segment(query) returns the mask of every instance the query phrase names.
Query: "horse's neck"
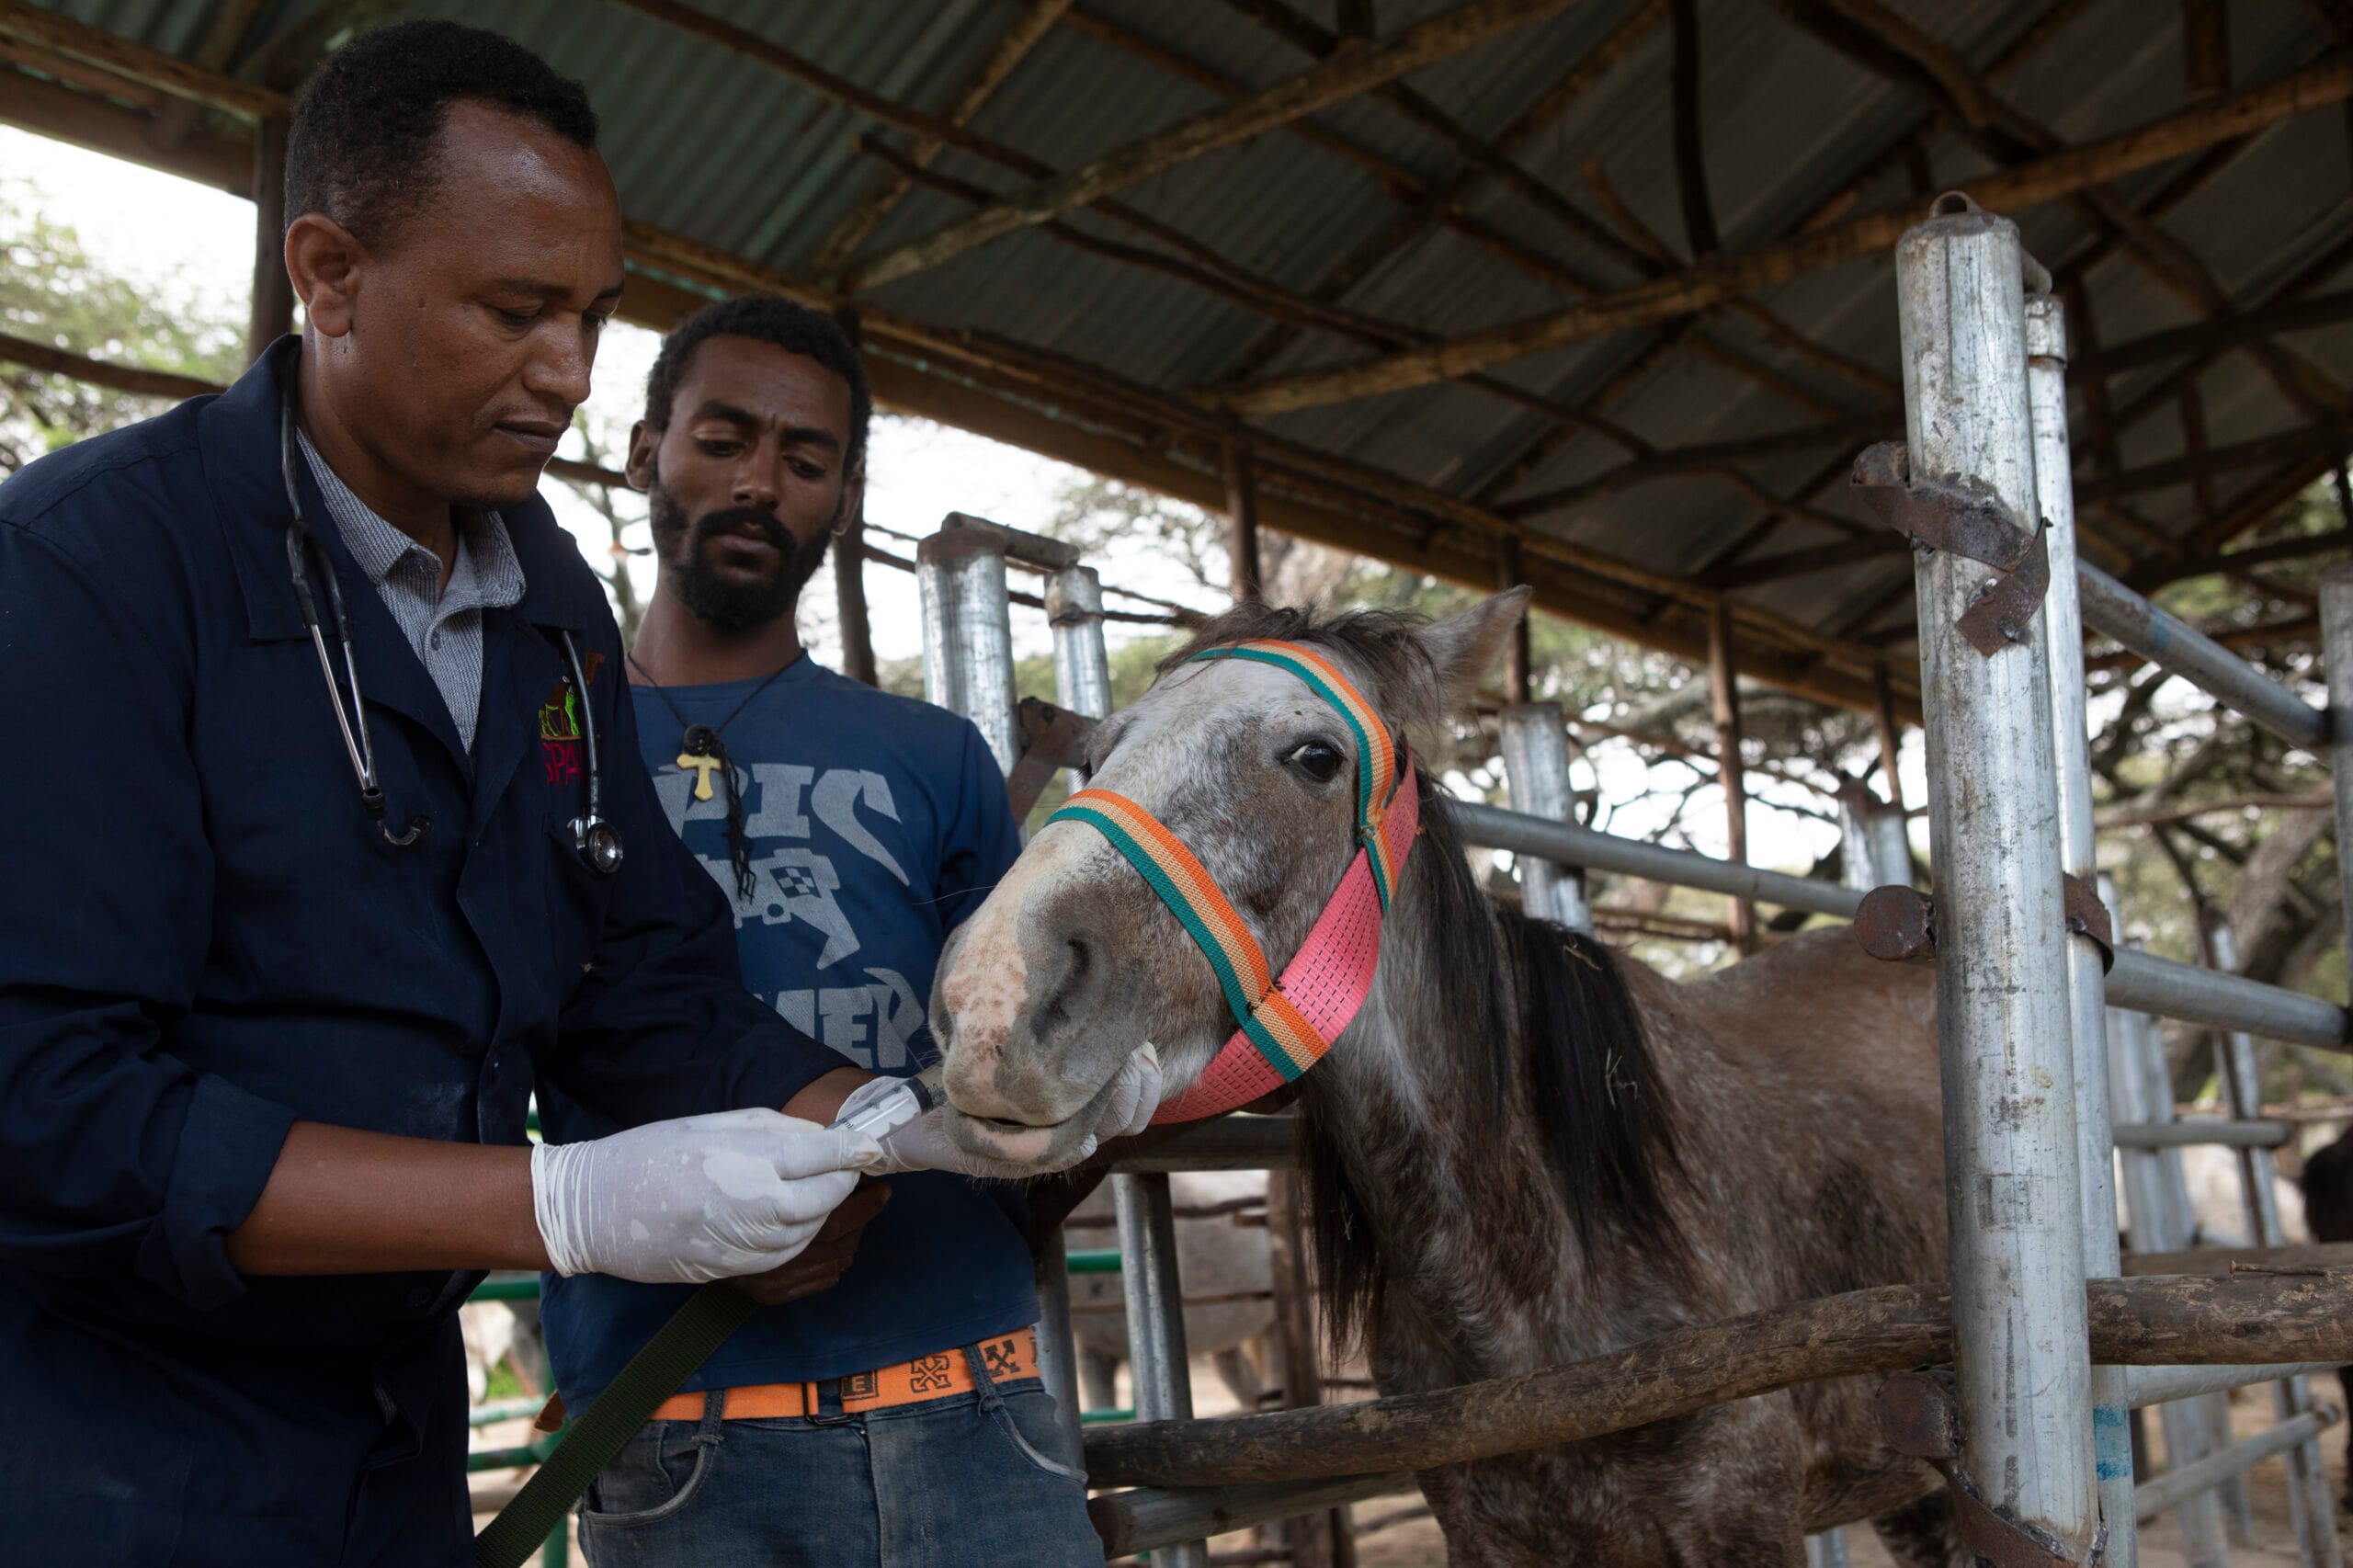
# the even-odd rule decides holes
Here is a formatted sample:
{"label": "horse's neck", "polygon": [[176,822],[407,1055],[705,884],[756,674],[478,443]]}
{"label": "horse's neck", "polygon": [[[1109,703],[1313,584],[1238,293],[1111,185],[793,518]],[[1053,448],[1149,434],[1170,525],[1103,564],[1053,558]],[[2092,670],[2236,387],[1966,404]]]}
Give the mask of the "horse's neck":
{"label": "horse's neck", "polygon": [[[1477,1013],[1454,1005],[1467,984],[1493,983],[1492,978],[1446,975],[1411,899],[1402,896],[1386,930],[1375,988],[1346,1040],[1319,1069],[1313,1090],[1382,1263],[1383,1309],[1373,1334],[1383,1358],[1427,1364],[1442,1358],[1448,1377],[1475,1376],[1543,1363],[1560,1354],[1559,1324],[1572,1320],[1591,1277],[1547,1162],[1543,1138],[1508,1082],[1500,1119],[1478,1102],[1492,1092],[1474,1064],[1492,1044],[1480,1038]],[[1519,1060],[1521,1021],[1511,1017],[1506,1062]]]}
{"label": "horse's neck", "polygon": [[[1381,943],[1381,966],[1364,1011],[1311,1082],[1338,1160],[1381,1254],[1383,1291],[1370,1339],[1403,1385],[1511,1372],[1630,1345],[1688,1317],[1677,1252],[1608,1226],[1589,1254],[1572,1219],[1553,1155],[1527,1100],[1527,1020],[1506,1009],[1500,1115],[1494,1109],[1495,1085],[1478,1066],[1495,1049],[1475,996],[1517,994],[1510,974],[1456,974],[1460,944],[1438,940],[1403,896]],[[1683,1225],[1699,1220],[1680,1190],[1670,1201]],[[1480,899],[1477,918],[1495,918]]]}

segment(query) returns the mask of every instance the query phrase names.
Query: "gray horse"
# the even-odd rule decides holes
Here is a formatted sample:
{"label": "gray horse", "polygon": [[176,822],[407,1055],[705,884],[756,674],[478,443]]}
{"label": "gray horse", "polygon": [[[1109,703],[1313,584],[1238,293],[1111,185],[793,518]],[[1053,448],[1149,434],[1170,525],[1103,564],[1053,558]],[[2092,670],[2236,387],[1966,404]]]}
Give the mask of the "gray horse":
{"label": "gray horse", "polygon": [[[1365,1335],[1382,1393],[1419,1391],[1581,1359],[1689,1324],[1876,1284],[1942,1278],[1947,1265],[1932,974],[1863,958],[1845,931],[1802,935],[1699,983],[1677,984],[1587,938],[1488,900],[1470,866],[1444,795],[1424,776],[1422,828],[1386,923],[1380,967],[1366,1007],[1297,1088],[1320,1282],[1336,1332]],[[1807,1532],[1870,1519],[1903,1562],[1941,1568],[1959,1555],[1936,1475],[1880,1441],[1871,1380],[1848,1378],[1737,1403],[1609,1437],[1423,1473],[1419,1479],[1461,1565],[1800,1567]],[[1125,860],[1088,826],[1050,824],[944,953],[932,1018],[947,1057],[951,1133],[978,1149],[1084,1114],[1138,1038],[1157,1042],[1173,1091],[1195,1079],[1233,1026],[1209,963]],[[1093,784],[1139,802],[1195,852],[1279,969],[1298,948],[1353,855],[1355,743],[1334,711],[1287,670],[1234,660],[1186,664],[1180,652],[1145,698],[1097,728],[1088,752]],[[1444,755],[1424,740],[1473,694],[1525,606],[1520,590],[1440,622],[1366,611],[1319,625],[1299,611],[1245,605],[1203,628],[1194,648],[1269,638],[1306,643],[1339,666],[1421,757]]]}

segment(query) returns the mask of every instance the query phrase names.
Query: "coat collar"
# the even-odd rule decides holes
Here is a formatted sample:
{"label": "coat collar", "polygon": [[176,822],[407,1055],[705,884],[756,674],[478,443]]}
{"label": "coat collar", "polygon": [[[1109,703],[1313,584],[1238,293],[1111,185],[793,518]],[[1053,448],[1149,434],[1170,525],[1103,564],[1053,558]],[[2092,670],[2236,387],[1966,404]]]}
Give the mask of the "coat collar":
{"label": "coat collar", "polygon": [[[308,637],[291,580],[285,539],[292,519],[280,459],[281,398],[300,358],[300,337],[289,335],[271,346],[226,392],[210,402],[199,417],[206,480],[245,604],[250,635],[258,642]],[[515,613],[527,623],[585,633],[610,619],[600,588],[543,499],[537,495],[501,513],[526,585]],[[347,597],[376,597],[328,516],[316,483],[298,456],[294,479],[304,513],[342,579]]]}

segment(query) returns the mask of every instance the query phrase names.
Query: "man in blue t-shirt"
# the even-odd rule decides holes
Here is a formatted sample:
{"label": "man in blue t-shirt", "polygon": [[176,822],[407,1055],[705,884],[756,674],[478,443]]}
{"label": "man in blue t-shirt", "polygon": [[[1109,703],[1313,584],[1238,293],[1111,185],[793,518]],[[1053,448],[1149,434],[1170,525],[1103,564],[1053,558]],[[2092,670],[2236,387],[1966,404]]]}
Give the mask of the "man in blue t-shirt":
{"label": "man in blue t-shirt", "polygon": [[[665,340],[630,453],[630,479],[649,490],[660,579],[629,662],[642,756],[670,822],[732,902],[745,984],[799,1030],[838,1051],[846,1064],[822,1079],[846,1096],[874,1077],[914,1074],[937,1056],[926,1025],[934,970],[947,934],[982,903],[1020,849],[1000,770],[973,724],[944,710],[869,687],[815,665],[800,645],[792,611],[834,535],[859,506],[870,396],[858,357],[830,319],[779,299],[750,295],[703,309]],[[762,1310],[700,1369],[597,1479],[582,1515],[582,1541],[594,1568],[791,1565],[812,1568],[943,1568],[1101,1562],[1083,1486],[1037,1374],[1032,1278],[1020,1187],[961,1173],[988,1169],[920,1124],[886,1141],[889,1198],[833,1290]],[[559,1386],[573,1411],[593,1398],[685,1298],[685,1291],[589,1276],[549,1282],[544,1318]],[[1095,1130],[1103,1140],[1142,1129],[1159,1096],[1148,1051],[1131,1066],[1131,1090]],[[590,1131],[585,1112],[563,1103],[550,1108],[567,1138]]]}

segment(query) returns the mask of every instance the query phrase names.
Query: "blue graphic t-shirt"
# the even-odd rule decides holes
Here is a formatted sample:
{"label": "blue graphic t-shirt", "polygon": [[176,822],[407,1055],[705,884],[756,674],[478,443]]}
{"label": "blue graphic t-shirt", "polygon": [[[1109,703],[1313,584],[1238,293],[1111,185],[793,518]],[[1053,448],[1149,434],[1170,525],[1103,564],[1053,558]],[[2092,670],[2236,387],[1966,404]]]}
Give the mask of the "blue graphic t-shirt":
{"label": "blue graphic t-shirt", "polygon": [[[739,780],[753,881],[750,898],[739,897],[726,842],[724,785],[713,773],[710,801],[694,800],[697,772],[679,764],[683,726],[657,691],[631,687],[644,761],[669,820],[733,903],[744,983],[791,1024],[862,1069],[909,1076],[937,1055],[926,1022],[936,964],[948,932],[979,906],[1020,849],[999,768],[973,724],[948,710],[856,683],[803,657],[731,720],[758,680],[666,689],[688,723],[720,724]],[[893,1364],[1029,1325],[1037,1315],[1019,1187],[935,1172],[892,1176],[892,1199],[864,1231],[854,1263],[833,1290],[757,1312],[685,1386],[694,1389],[826,1379]],[[543,1314],[558,1384],[574,1413],[592,1399],[692,1290],[587,1276],[548,1280]],[[595,1135],[579,1107],[565,1105],[551,1121],[566,1139]]]}

